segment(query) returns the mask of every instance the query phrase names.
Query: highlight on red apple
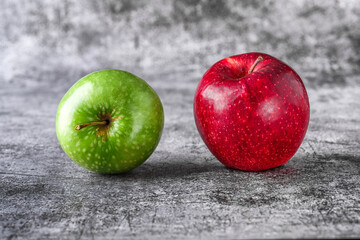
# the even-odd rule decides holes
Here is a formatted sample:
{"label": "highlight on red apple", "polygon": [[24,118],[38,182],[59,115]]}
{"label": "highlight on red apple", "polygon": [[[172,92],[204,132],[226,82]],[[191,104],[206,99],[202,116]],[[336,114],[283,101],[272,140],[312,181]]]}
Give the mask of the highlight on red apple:
{"label": "highlight on red apple", "polygon": [[264,53],[253,52],[229,57],[221,60],[214,64],[204,75],[199,83],[195,94],[194,105],[194,115],[196,125],[201,137],[214,156],[227,167],[248,171],[260,171],[280,166],[289,161],[301,145],[307,130],[309,122],[310,112],[308,96],[304,85],[299,75],[290,67],[276,58]]}

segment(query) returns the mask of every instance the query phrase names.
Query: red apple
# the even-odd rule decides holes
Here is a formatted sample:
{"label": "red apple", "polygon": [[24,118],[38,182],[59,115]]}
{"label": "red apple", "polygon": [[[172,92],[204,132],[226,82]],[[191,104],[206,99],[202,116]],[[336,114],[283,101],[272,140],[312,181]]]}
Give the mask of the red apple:
{"label": "red apple", "polygon": [[281,61],[269,55],[262,53],[253,52],[234,56],[223,59],[213,65],[204,75],[199,84],[195,95],[194,106],[195,121],[199,132],[203,140],[209,149],[220,162],[229,167],[249,171],[259,171],[277,167],[286,163],[297,151],[305,135],[309,121],[309,102],[306,90],[300,77],[293,69]]}

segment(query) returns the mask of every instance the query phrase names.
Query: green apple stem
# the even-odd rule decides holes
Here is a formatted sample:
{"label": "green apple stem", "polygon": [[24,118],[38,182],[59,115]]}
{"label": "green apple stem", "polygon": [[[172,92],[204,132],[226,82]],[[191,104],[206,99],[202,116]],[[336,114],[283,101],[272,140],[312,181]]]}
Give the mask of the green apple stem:
{"label": "green apple stem", "polygon": [[84,124],[78,125],[75,127],[75,130],[81,130],[83,128],[88,127],[86,126],[99,125],[106,125],[110,122],[106,121],[103,121],[99,122],[92,122]]}
{"label": "green apple stem", "polygon": [[248,72],[248,74],[251,74],[258,63],[262,61],[263,59],[262,55],[261,57],[260,55],[253,64]]}

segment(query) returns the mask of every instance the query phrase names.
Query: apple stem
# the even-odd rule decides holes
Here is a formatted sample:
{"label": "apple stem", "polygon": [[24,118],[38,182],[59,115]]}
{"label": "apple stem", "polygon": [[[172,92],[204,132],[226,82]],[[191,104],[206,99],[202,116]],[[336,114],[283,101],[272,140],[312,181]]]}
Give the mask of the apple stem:
{"label": "apple stem", "polygon": [[248,74],[251,74],[258,63],[262,61],[263,59],[262,55],[261,57],[260,55],[253,64],[248,72]]}
{"label": "apple stem", "polygon": [[99,122],[92,122],[84,124],[78,125],[75,127],[75,130],[81,130],[83,128],[88,127],[86,126],[99,125],[107,125],[108,123],[108,121],[103,121]]}

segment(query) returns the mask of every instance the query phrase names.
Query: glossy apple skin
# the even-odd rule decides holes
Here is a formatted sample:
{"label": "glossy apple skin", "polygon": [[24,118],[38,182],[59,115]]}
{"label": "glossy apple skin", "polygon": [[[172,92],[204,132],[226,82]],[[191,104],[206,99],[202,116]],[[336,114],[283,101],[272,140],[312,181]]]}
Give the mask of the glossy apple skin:
{"label": "glossy apple skin", "polygon": [[[56,122],[56,132],[61,147],[70,158],[79,165],[91,171],[108,174],[126,172],[142,164],[154,151],[161,137],[164,121],[164,116],[162,104],[156,92],[143,80],[128,72],[117,70],[102,70],[85,76],[72,86],[62,99],[58,107]],[[88,126],[80,130],[75,130],[76,125],[100,121],[106,119],[110,120],[108,126]]]}
{"label": "glossy apple skin", "polygon": [[[267,54],[255,52],[233,56],[223,59],[216,63],[205,73],[198,86],[194,101],[194,115],[197,128],[204,142],[216,158],[226,166],[247,171],[259,171],[273,168],[284,164],[294,155],[301,144],[307,130],[310,115],[308,95],[301,79],[294,70],[279,60]],[[263,56],[263,61],[259,62],[252,73],[248,74],[249,69],[259,56]]]}

